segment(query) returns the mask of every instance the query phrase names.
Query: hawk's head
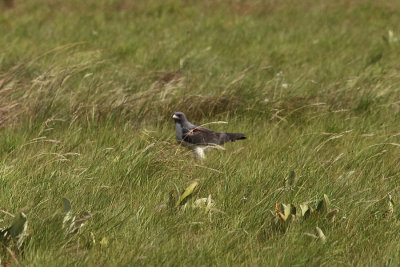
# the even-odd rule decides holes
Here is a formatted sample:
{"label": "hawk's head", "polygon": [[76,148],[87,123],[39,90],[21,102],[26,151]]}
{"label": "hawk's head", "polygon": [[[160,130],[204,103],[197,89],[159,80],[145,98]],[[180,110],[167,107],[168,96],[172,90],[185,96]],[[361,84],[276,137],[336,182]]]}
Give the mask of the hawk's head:
{"label": "hawk's head", "polygon": [[181,112],[175,112],[172,117],[173,118],[175,122],[186,122],[187,120],[185,114]]}

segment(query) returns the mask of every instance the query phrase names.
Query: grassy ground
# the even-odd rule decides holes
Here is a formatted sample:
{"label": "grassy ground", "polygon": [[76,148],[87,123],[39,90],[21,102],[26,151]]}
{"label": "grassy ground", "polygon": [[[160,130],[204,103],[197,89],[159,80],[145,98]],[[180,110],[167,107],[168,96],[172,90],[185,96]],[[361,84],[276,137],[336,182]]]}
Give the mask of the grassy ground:
{"label": "grassy ground", "polygon": [[[42,266],[47,265],[186,265],[333,266],[396,266],[400,265],[399,224],[396,218],[400,211],[396,204],[400,198],[399,178],[400,114],[400,18],[397,13],[400,2],[360,0],[350,1],[249,1],[191,1],[154,0],[146,1],[105,0],[89,1],[16,1],[13,8],[0,7],[0,227],[11,224],[12,215],[22,211],[27,215],[29,236],[21,251],[1,245],[0,255],[3,264],[18,262],[24,265]],[[222,120],[230,123],[209,126],[219,130],[246,133],[248,140],[225,145],[226,151],[214,151],[202,162],[195,161],[190,152],[177,146],[171,114],[175,111],[184,111],[191,121],[198,124]],[[324,193],[329,197],[333,207],[340,210],[333,223],[323,218],[298,219],[282,231],[272,221],[275,203],[308,203],[314,207]],[[67,236],[61,228],[63,218],[62,197],[70,199],[73,213],[89,211],[93,217],[75,234]],[[168,202],[170,190],[182,191],[193,181],[200,183],[185,208],[163,209],[158,206]],[[216,211],[210,213],[190,207],[195,200],[209,195],[215,202]],[[395,203],[393,216],[382,216],[387,208],[385,200],[390,193]],[[284,181],[293,169],[298,179],[292,188],[284,187]],[[304,233],[314,233],[317,226],[326,234],[325,243]]]}

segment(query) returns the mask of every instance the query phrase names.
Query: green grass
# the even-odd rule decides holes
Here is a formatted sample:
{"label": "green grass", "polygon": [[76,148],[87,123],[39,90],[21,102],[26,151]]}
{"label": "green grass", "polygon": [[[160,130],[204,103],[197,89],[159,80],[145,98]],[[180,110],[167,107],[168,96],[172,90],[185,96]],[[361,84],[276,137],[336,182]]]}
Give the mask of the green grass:
{"label": "green grass", "polygon": [[[27,215],[30,235],[21,251],[14,250],[15,260],[4,245],[0,246],[2,263],[17,262],[29,266],[64,265],[92,266],[161,265],[229,266],[233,265],[284,266],[398,266],[400,262],[399,234],[400,164],[399,156],[400,84],[400,17],[396,15],[400,5],[395,1],[317,1],[215,1],[173,0],[127,1],[122,0],[80,1],[32,1],[16,1],[14,8],[0,8],[0,228],[11,223],[11,215],[22,211]],[[222,120],[230,123],[209,125],[213,129],[245,133],[249,139],[225,145],[226,150],[212,151],[202,163],[195,160],[189,151],[177,145],[171,116],[174,111],[182,111],[196,124]],[[326,193],[340,213],[332,224],[321,218],[295,221],[283,232],[271,223],[275,203],[309,203],[314,206]],[[210,215],[199,209],[155,210],[159,205],[167,203],[172,189],[182,191],[194,180],[200,184],[189,202],[211,195],[221,213],[214,212]],[[71,200],[73,212],[89,211],[93,216],[75,235],[66,236],[61,228],[63,219],[62,196]],[[393,216],[385,219],[377,210],[386,210],[385,197],[390,193],[395,203]],[[293,190],[283,190],[284,181],[292,169],[298,178]],[[304,234],[313,233],[318,225],[328,237],[325,244]]]}

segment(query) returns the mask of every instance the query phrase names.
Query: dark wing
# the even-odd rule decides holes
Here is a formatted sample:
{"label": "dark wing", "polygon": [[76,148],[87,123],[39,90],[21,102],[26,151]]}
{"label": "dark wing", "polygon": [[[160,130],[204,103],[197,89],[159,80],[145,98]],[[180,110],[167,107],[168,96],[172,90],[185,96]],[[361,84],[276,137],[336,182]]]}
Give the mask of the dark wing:
{"label": "dark wing", "polygon": [[224,134],[225,133],[216,132],[206,128],[200,127],[196,127],[196,128],[189,130],[184,131],[183,138],[183,140],[189,143],[197,145],[219,145],[224,143],[225,142],[221,142],[221,138]]}

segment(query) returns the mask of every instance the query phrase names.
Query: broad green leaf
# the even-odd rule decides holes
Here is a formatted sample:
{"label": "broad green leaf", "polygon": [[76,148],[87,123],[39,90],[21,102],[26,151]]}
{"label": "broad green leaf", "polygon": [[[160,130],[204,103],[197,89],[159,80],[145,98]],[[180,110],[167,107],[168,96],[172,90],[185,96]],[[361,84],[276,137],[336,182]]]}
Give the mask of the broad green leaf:
{"label": "broad green leaf", "polygon": [[7,228],[0,231],[0,241],[4,243],[7,247],[8,242],[13,241],[19,250],[22,246],[24,241],[28,235],[27,230],[27,223],[28,225],[27,219],[25,214],[21,212],[14,219],[10,227]]}
{"label": "broad green leaf", "polygon": [[299,215],[305,217],[306,217],[306,214],[309,215],[311,207],[308,206],[310,205],[304,204],[300,204],[299,207],[300,207],[299,212],[300,210]]}
{"label": "broad green leaf", "polygon": [[290,204],[287,205],[283,204],[279,204],[281,205],[276,204],[276,212],[279,217],[284,221],[288,221],[287,220],[291,214],[292,208]]}
{"label": "broad green leaf", "polygon": [[195,188],[198,186],[198,182],[194,182],[188,186],[184,192],[180,197],[175,206],[179,206],[182,202],[184,200],[193,193]]}
{"label": "broad green leaf", "polygon": [[389,193],[387,197],[387,201],[388,207],[387,213],[390,217],[393,214],[394,210],[394,203],[390,194]]}
{"label": "broad green leaf", "polygon": [[27,230],[27,224],[28,224],[26,215],[25,214],[21,212],[15,218],[10,228],[9,229],[9,233],[10,235],[16,243],[17,244],[17,248],[20,249],[25,239],[28,235]]}
{"label": "broad green leaf", "polygon": [[317,235],[322,242],[323,243],[327,242],[326,241],[326,237],[323,232],[319,227],[316,227]]}
{"label": "broad green leaf", "polygon": [[11,237],[15,238],[25,231],[26,231],[27,225],[27,219],[25,214],[21,212],[15,218],[9,230]]}
{"label": "broad green leaf", "polygon": [[282,204],[282,206],[286,220],[290,215],[291,213],[291,206],[289,203],[288,205]]}
{"label": "broad green leaf", "polygon": [[321,214],[325,214],[329,212],[328,211],[330,206],[330,202],[328,196],[325,194],[324,193],[323,199],[318,203],[317,207],[317,211],[321,213]]}

